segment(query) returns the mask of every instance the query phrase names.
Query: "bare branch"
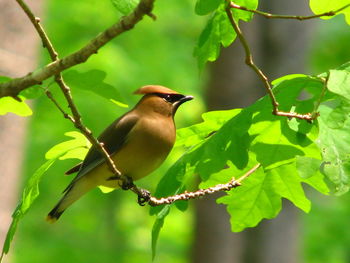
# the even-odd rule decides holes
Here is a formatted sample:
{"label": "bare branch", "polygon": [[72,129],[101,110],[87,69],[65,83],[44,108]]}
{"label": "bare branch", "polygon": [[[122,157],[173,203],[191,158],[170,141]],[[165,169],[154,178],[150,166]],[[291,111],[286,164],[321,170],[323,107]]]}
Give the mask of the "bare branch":
{"label": "bare branch", "polygon": [[241,186],[241,182],[248,177],[253,173],[259,168],[261,167],[261,163],[259,163],[238,179],[237,180],[234,178],[229,182],[225,184],[219,184],[215,186],[204,189],[200,189],[194,192],[185,192],[181,194],[176,195],[158,199],[154,197],[150,197],[150,200],[148,201],[149,205],[153,206],[157,206],[166,204],[170,204],[176,201],[183,200],[188,200],[198,198],[207,195],[213,194],[217,192],[224,191],[229,191],[234,188]]}
{"label": "bare branch", "polygon": [[[61,59],[59,59],[23,77],[12,79],[11,81],[0,83],[0,98],[6,96],[15,96],[19,94],[19,92],[27,88],[36,84],[39,84],[43,81],[71,67],[84,62],[92,55],[96,53],[103,46],[117,36],[131,29],[142,19],[144,15],[148,15],[154,18],[154,16],[151,12],[153,8],[153,4],[155,0],[141,0],[138,5],[132,13],[121,18],[118,22],[95,37],[89,43],[79,50]],[[24,5],[22,0],[16,0],[28,15],[27,11],[29,10],[28,6]],[[37,27],[37,23],[33,23],[39,34],[42,38],[42,36]],[[43,41],[44,45],[49,44]]]}
{"label": "bare branch", "polygon": [[260,15],[268,19],[292,19],[299,20],[299,21],[312,19],[327,16],[334,16],[338,13],[349,7],[350,7],[350,3],[334,11],[330,11],[320,14],[312,15],[308,16],[290,15],[278,15],[265,12],[248,8],[243,6],[238,5],[232,1],[231,0],[230,7],[233,8],[253,13]]}

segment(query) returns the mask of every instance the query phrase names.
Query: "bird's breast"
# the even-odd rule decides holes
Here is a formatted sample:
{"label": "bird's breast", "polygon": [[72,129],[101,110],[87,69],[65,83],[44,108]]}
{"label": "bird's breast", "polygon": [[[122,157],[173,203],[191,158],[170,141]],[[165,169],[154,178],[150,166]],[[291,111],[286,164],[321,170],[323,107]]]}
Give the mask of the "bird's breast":
{"label": "bird's breast", "polygon": [[135,180],[137,180],[147,175],[160,166],[160,165],[165,159],[174,145],[176,133],[175,127],[172,119],[159,118],[161,119],[154,118],[149,119],[141,119],[130,132],[126,142],[122,149],[112,157],[117,167],[122,173],[131,177]]}

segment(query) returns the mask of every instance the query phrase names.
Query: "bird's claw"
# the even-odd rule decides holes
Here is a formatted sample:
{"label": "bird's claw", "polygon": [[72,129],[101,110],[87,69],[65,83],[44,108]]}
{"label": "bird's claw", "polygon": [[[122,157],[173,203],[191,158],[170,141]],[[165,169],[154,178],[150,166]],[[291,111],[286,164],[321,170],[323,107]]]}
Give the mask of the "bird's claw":
{"label": "bird's claw", "polygon": [[144,189],[140,189],[140,193],[141,192],[138,196],[138,203],[140,206],[144,206],[150,199],[151,195],[149,191]]}
{"label": "bird's claw", "polygon": [[133,186],[134,188],[134,184],[132,178],[128,176],[125,176],[125,180],[122,181],[121,185],[120,185],[123,190],[128,190],[132,188]]}

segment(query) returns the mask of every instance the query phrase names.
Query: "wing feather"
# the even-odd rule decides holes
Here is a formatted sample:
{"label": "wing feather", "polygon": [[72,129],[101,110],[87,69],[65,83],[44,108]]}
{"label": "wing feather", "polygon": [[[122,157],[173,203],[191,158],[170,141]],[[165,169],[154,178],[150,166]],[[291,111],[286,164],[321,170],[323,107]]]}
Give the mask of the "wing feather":
{"label": "wing feather", "polygon": [[[98,138],[99,141],[103,143],[106,150],[110,155],[112,155],[119,151],[126,143],[128,139],[128,135],[139,119],[139,117],[131,112],[130,112],[115,121],[108,127],[104,131]],[[65,192],[80,178],[104,162],[106,162],[102,154],[95,147],[91,147],[86,156],[84,160],[80,166],[79,172],[70,184],[64,191]],[[73,167],[69,172],[77,167]]]}

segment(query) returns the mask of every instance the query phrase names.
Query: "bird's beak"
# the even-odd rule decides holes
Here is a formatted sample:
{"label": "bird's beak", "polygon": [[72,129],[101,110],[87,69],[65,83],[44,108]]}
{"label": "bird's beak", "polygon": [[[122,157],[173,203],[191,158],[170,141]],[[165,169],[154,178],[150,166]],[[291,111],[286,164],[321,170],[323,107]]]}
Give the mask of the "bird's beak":
{"label": "bird's beak", "polygon": [[185,102],[188,101],[192,100],[194,97],[192,96],[185,96],[178,101],[179,105],[180,105]]}
{"label": "bird's beak", "polygon": [[174,103],[174,107],[178,108],[180,105],[187,101],[189,101],[193,99],[195,97],[191,96],[185,96],[183,97]]}
{"label": "bird's beak", "polygon": [[176,111],[180,105],[187,101],[189,101],[193,99],[195,97],[191,96],[184,96],[173,104],[173,113],[174,115]]}

